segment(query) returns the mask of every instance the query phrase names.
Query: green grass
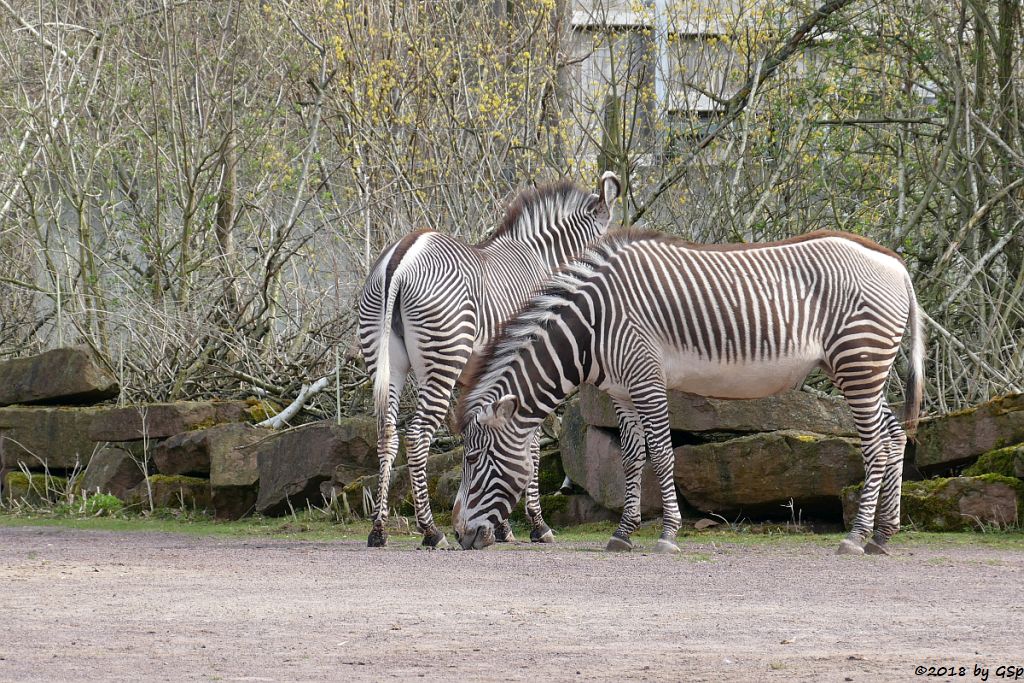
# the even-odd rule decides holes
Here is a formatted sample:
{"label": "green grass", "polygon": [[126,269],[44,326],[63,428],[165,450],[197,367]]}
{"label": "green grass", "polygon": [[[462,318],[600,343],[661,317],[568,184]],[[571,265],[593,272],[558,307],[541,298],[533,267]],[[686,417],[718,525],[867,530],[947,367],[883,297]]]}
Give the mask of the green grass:
{"label": "green grass", "polygon": [[[148,516],[123,514],[107,517],[57,516],[52,514],[26,515],[0,514],[0,527],[29,526],[49,526],[58,528],[126,532],[154,532],[237,538],[269,538],[316,541],[347,540],[365,541],[371,522],[363,521],[333,522],[326,514],[316,511],[298,513],[294,516],[275,518],[254,517],[236,521],[217,521],[203,515],[173,511],[159,511]],[[839,533],[816,534],[792,531],[777,525],[735,525],[731,528],[718,528],[702,531],[683,529],[679,535],[679,544],[685,551],[688,545],[775,546],[780,545],[830,547],[837,545],[844,535]],[[899,534],[892,543],[897,547],[924,547],[937,549],[969,546],[1020,551],[1024,552],[1024,532],[940,533],[906,531]],[[556,543],[571,543],[583,549],[601,550],[616,527],[611,522],[578,526],[556,531]],[[660,533],[660,525],[645,524],[632,537],[639,546],[652,546]],[[417,545],[420,535],[414,530],[407,534],[390,531],[391,537],[397,545]],[[529,528],[514,524],[517,539],[529,539]],[[508,550],[530,548],[541,550],[543,546],[515,545]],[[450,527],[443,527],[452,542]]]}

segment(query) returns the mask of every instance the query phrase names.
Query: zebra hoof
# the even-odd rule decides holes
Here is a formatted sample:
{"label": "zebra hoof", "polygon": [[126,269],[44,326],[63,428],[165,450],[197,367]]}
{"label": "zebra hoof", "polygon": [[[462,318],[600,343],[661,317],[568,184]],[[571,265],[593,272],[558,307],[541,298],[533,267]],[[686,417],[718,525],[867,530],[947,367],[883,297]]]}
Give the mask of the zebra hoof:
{"label": "zebra hoof", "polygon": [[653,553],[664,554],[674,554],[680,552],[680,548],[672,541],[665,539],[659,539],[656,543],[653,549]]}
{"label": "zebra hoof", "polygon": [[367,547],[386,547],[388,539],[387,532],[381,527],[375,525],[368,536]]}
{"label": "zebra hoof", "polygon": [[542,524],[539,528],[531,530],[531,542],[536,543],[554,543],[554,535],[551,529],[546,524]]}
{"label": "zebra hoof", "polygon": [[844,539],[840,544],[836,552],[837,555],[863,555],[865,552],[864,548],[849,539]]}
{"label": "zebra hoof", "polygon": [[495,533],[495,541],[503,543],[513,543],[516,541],[509,522],[506,520],[497,526],[494,531]]}
{"label": "zebra hoof", "polygon": [[444,534],[435,528],[425,533],[422,542],[422,546],[429,549],[449,549],[449,544]]}
{"label": "zebra hoof", "polygon": [[870,540],[865,545],[863,549],[866,554],[875,555],[890,556],[891,554],[883,544],[879,543],[874,540]]}
{"label": "zebra hoof", "polygon": [[606,546],[606,551],[615,552],[629,552],[633,550],[633,544],[629,541],[618,536],[613,535]]}

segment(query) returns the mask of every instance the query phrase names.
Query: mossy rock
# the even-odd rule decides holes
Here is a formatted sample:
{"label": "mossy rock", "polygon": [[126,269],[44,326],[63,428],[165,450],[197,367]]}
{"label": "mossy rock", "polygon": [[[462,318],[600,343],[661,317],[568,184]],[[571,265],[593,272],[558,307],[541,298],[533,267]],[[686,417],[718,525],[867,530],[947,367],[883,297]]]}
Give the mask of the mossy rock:
{"label": "mossy rock", "polygon": [[980,456],[976,462],[963,471],[963,476],[978,476],[988,474],[997,474],[1007,477],[1024,478],[1024,443],[1012,446],[989,451]]}
{"label": "mossy rock", "polygon": [[281,406],[275,402],[250,396],[245,402],[248,407],[244,411],[248,414],[250,422],[258,423],[275,416],[282,411]]}
{"label": "mossy rock", "polygon": [[54,502],[67,490],[68,482],[67,478],[39,473],[33,473],[27,474],[21,471],[8,472],[3,482],[3,501],[7,504],[14,502],[23,502],[33,505]]}
{"label": "mossy rock", "polygon": [[[1019,524],[1021,512],[1024,508],[1024,481],[994,473],[970,477],[939,478],[903,484],[901,503],[901,526],[914,528],[921,531],[959,531],[980,530],[992,525],[998,528]],[[845,487],[842,493],[844,521],[849,529],[856,514],[862,485]]]}
{"label": "mossy rock", "polygon": [[538,473],[539,481],[539,488],[541,495],[552,494],[557,492],[560,488],[566,476],[562,463],[560,450],[548,450],[541,453]]}
{"label": "mossy rock", "polygon": [[1024,394],[1012,394],[995,398],[982,404],[944,415],[924,420],[920,424],[914,449],[914,464],[925,474],[944,474],[961,466],[969,464],[979,456],[994,449],[1001,449],[1024,442]]}
{"label": "mossy rock", "polygon": [[149,491],[152,490],[152,504],[154,508],[210,509],[211,505],[211,492],[209,480],[195,477],[176,475],[158,475],[148,477],[149,487],[145,480],[130,490],[125,497],[127,504],[149,508]]}

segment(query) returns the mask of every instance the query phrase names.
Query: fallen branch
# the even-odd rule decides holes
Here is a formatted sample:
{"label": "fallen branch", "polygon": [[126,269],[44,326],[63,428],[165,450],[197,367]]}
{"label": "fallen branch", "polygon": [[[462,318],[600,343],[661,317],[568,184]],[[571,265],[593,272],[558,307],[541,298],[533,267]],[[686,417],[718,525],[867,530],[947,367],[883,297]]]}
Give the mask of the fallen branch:
{"label": "fallen branch", "polygon": [[324,376],[311,385],[307,384],[303,384],[298,395],[293,402],[278,414],[254,425],[257,427],[266,427],[274,429],[279,429],[290,419],[302,409],[306,401],[314,395],[322,391],[329,384],[330,376]]}

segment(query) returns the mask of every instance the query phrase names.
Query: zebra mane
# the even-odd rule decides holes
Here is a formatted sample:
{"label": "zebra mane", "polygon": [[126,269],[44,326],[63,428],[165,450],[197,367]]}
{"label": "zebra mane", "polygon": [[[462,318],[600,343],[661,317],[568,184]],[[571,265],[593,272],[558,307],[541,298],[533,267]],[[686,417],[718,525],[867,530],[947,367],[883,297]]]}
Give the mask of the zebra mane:
{"label": "zebra mane", "polygon": [[475,407],[508,367],[509,361],[534,341],[534,335],[545,328],[556,316],[553,309],[564,304],[620,247],[632,241],[639,233],[635,230],[622,230],[610,233],[600,238],[575,260],[559,268],[530,298],[517,313],[504,322],[489,344],[478,354],[472,358],[464,373],[464,387],[456,414],[460,430],[464,428],[471,408]]}
{"label": "zebra mane", "polygon": [[503,237],[508,237],[524,241],[539,234],[541,229],[550,225],[562,217],[572,213],[593,200],[593,195],[566,178],[558,181],[520,191],[508,206],[501,223],[496,229],[476,246],[481,247],[486,246]]}

